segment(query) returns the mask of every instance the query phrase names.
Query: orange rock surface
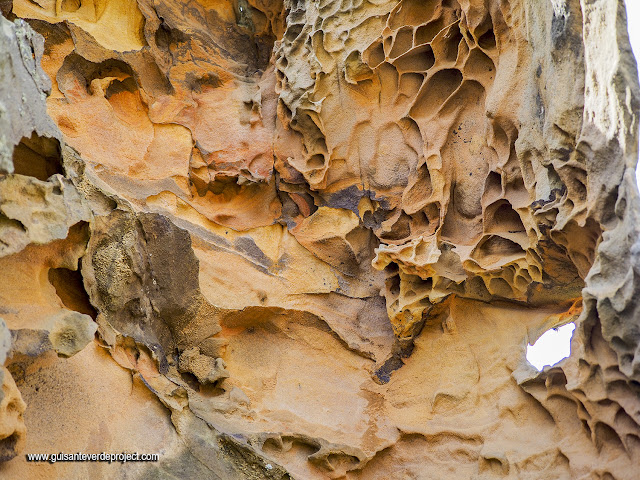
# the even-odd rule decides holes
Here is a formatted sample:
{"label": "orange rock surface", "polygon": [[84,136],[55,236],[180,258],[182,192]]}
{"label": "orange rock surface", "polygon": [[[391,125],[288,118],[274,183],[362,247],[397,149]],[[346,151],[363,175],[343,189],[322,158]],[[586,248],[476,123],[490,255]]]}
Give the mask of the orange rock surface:
{"label": "orange rock surface", "polygon": [[[640,469],[640,203],[633,173],[637,157],[640,90],[627,36],[624,5],[615,0],[394,0],[390,1],[196,0],[181,3],[158,0],[5,0],[0,3],[0,365],[0,476],[10,478],[204,478],[227,479],[636,479]],[[548,329],[576,322],[570,357],[539,372],[525,359],[525,349]],[[27,453],[159,453],[154,462],[29,462]]]}

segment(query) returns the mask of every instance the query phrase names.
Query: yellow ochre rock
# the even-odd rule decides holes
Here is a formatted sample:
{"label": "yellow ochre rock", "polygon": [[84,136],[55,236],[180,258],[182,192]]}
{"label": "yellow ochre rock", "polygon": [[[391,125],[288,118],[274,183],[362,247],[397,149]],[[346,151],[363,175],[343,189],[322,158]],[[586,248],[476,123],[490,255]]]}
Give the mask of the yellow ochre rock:
{"label": "yellow ochre rock", "polygon": [[[0,478],[209,478],[229,480],[564,479],[636,480],[640,458],[640,202],[635,181],[640,103],[637,67],[630,49],[624,3],[617,0],[9,0],[0,2],[0,445]],[[575,322],[570,357],[539,371],[526,361],[526,348],[547,330]],[[102,462],[28,461],[28,454],[157,453],[153,461]]]}

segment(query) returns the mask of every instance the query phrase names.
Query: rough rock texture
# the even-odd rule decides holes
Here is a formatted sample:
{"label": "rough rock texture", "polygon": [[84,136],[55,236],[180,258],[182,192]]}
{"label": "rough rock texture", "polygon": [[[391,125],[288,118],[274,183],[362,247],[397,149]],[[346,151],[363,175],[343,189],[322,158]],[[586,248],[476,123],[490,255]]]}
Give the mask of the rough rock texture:
{"label": "rough rock texture", "polygon": [[[11,478],[399,479],[403,478],[636,479],[640,462],[640,201],[635,183],[640,99],[636,65],[630,50],[621,0],[250,0],[171,2],[160,0],[49,1],[1,0],[0,37],[0,316],[0,361],[7,365],[0,373],[0,476]],[[571,356],[539,373],[525,360],[525,349],[547,329],[575,321]],[[155,463],[32,463],[17,453],[119,453],[124,451],[161,454]]]}
{"label": "rough rock texture", "polygon": [[[25,427],[23,416],[26,406],[19,391],[16,386],[12,376],[5,366],[0,367],[0,461],[4,462],[12,459],[24,448],[25,438]],[[11,348],[11,335],[4,320],[0,318],[0,364],[4,365],[4,363]]]}

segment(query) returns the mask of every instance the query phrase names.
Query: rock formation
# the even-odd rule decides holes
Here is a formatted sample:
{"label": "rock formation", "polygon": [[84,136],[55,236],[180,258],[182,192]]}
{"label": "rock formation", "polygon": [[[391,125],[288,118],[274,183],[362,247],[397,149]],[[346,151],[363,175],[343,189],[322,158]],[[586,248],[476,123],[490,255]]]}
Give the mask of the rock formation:
{"label": "rock formation", "polygon": [[[170,2],[161,0],[0,0],[0,365],[0,475],[4,478],[422,479],[636,479],[640,466],[640,201],[635,181],[640,103],[637,69],[628,41],[622,0],[251,0]],[[540,373],[526,361],[525,348],[548,329],[575,321],[571,356]],[[157,462],[28,462],[25,454],[157,452]]]}

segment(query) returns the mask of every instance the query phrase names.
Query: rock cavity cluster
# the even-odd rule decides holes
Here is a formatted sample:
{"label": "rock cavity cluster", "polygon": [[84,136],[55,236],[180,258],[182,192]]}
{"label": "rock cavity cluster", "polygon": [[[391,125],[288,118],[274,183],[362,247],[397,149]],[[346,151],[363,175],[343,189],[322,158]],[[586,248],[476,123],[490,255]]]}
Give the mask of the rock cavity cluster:
{"label": "rock cavity cluster", "polygon": [[[637,66],[629,45],[624,3],[613,0],[0,0],[0,478],[190,478],[274,480],[505,479],[634,480],[640,473],[640,201],[635,181],[640,103]],[[575,322],[570,357],[539,372],[525,359],[525,349],[548,329]],[[157,462],[27,462],[26,453],[159,453]]]}

